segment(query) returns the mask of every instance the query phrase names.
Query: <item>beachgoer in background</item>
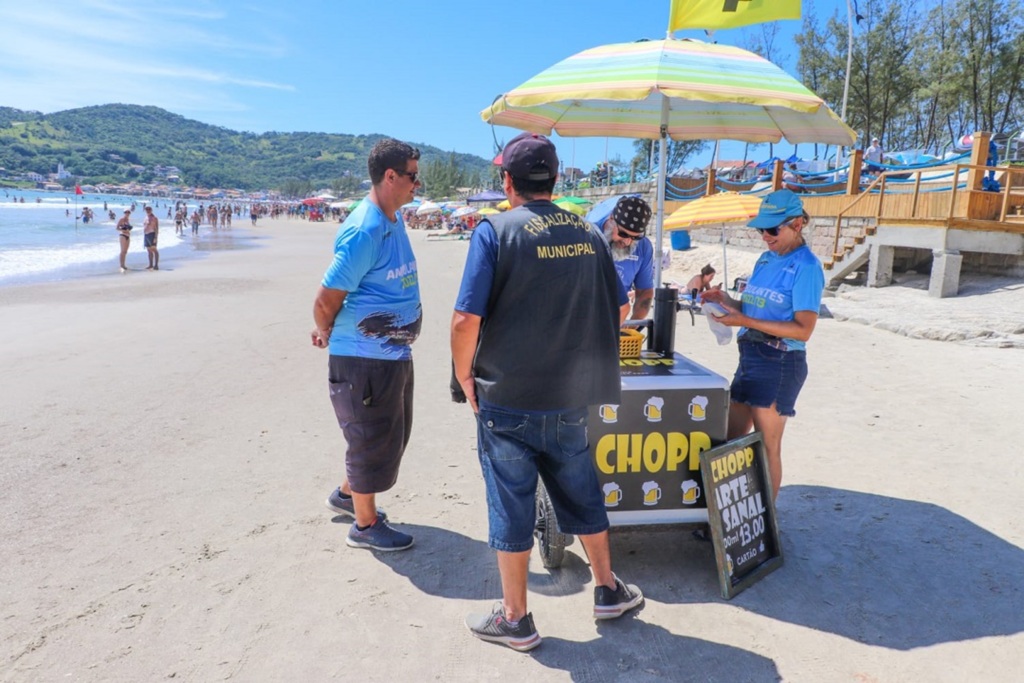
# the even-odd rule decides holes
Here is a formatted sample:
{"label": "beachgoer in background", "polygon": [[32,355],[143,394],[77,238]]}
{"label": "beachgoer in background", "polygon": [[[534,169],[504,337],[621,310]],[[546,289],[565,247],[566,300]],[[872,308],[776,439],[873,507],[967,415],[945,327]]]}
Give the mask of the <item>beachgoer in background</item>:
{"label": "beachgoer in background", "polygon": [[199,231],[199,227],[201,222],[201,217],[200,212],[197,210],[192,213],[191,217],[191,221],[192,235],[197,236]]}
{"label": "beachgoer in background", "polygon": [[146,248],[149,262],[148,270],[159,270],[159,253],[157,247],[159,222],[151,207],[147,205],[145,208],[146,217],[144,223],[144,245]]}
{"label": "beachgoer in background", "polygon": [[372,186],[369,194],[338,229],[334,247],[334,258],[324,276],[314,303],[313,346],[330,349],[329,380],[331,401],[347,444],[345,460],[346,474],[340,486],[329,495],[327,507],[354,520],[345,542],[352,547],[391,551],[405,550],[413,545],[413,537],[389,526],[386,515],[376,508],[376,495],[393,488],[412,428],[414,378],[411,345],[421,332],[422,312],[416,262],[399,209],[412,200],[419,185],[418,150],[399,140],[383,139],[373,146],[367,161]]}
{"label": "beachgoer in background", "polygon": [[685,290],[685,294],[691,294],[696,290],[698,294],[703,292],[711,288],[711,282],[714,278],[716,271],[709,263],[701,269],[700,273],[692,277],[687,284]]}
{"label": "beachgoer in background", "polygon": [[250,217],[251,223],[254,227],[257,223],[258,215],[256,205],[255,204],[250,207]]}
{"label": "beachgoer in background", "polygon": [[183,208],[179,208],[176,212],[174,217],[175,219],[175,231],[176,235],[184,235],[185,211]]}
{"label": "beachgoer in background", "polygon": [[125,209],[123,217],[116,223],[116,229],[119,234],[120,250],[120,271],[122,274],[126,273],[126,257],[130,243],[130,232],[132,228],[130,221],[131,209]]}
{"label": "beachgoer in background", "polygon": [[867,149],[864,154],[865,168],[866,172],[872,174],[878,174],[884,170],[881,166],[883,159],[883,150],[878,137],[872,137],[872,143]]}
{"label": "beachgoer in background", "polygon": [[800,185],[800,179],[797,173],[797,167],[795,163],[790,163],[787,166],[783,174],[783,188],[795,192],[802,192],[803,188]]}
{"label": "beachgoer in background", "polygon": [[652,242],[644,235],[653,212],[646,201],[637,196],[624,196],[619,199],[606,217],[589,216],[602,231],[611,248],[612,255],[618,275],[627,292],[632,292],[633,306],[630,318],[636,320],[645,319],[650,311],[654,294],[654,251]]}
{"label": "beachgoer in background", "polygon": [[716,319],[723,324],[738,327],[739,365],[731,385],[727,438],[731,440],[749,433],[752,428],[762,433],[772,482],[773,496],[777,497],[782,479],[781,445],[787,418],[795,415],[795,404],[807,375],[806,346],[818,319],[824,285],[824,276],[821,263],[805,242],[802,231],[808,220],[800,198],[788,190],[779,190],[764,197],[757,216],[747,225],[759,230],[768,250],[759,257],[739,302],[720,289],[708,289],[700,298],[725,306],[727,314]]}
{"label": "beachgoer in background", "polygon": [[[618,346],[619,325],[628,303],[606,243],[590,223],[550,202],[559,166],[554,144],[542,136],[525,132],[511,140],[500,155],[504,190],[512,209],[482,220],[474,232],[451,325],[451,343],[454,365],[453,399],[460,400],[462,393],[476,414],[479,459],[485,484],[489,523],[489,546],[496,549],[503,596],[490,613],[469,615],[465,623],[474,636],[525,652],[542,642],[527,608],[527,576],[535,522],[535,496],[539,475],[551,495],[560,530],[581,537],[595,580],[594,618],[616,618],[644,601],[639,588],[623,583],[612,571],[604,499],[587,442],[587,405],[620,402]],[[634,232],[642,228],[635,203],[629,213]],[[543,353],[524,353],[524,349],[543,348]]]}

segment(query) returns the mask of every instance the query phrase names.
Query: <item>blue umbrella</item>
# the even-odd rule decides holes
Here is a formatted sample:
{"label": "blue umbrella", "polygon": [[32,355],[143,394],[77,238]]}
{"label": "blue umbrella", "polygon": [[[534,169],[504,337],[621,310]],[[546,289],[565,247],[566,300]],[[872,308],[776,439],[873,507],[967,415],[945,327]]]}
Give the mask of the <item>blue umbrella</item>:
{"label": "blue umbrella", "polygon": [[586,220],[600,227],[603,226],[604,221],[610,216],[616,204],[620,198],[627,196],[633,196],[638,197],[643,196],[639,193],[633,193],[631,194],[615,195],[608,198],[593,206],[585,216]]}

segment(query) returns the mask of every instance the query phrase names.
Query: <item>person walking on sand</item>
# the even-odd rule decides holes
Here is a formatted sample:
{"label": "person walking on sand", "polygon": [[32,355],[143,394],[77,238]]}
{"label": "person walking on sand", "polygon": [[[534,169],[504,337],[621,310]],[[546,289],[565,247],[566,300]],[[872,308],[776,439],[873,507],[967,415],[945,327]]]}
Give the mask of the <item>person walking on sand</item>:
{"label": "person walking on sand", "polygon": [[354,520],[345,542],[351,547],[390,551],[406,550],[413,545],[413,537],[389,526],[386,513],[376,508],[376,495],[393,488],[412,429],[414,376],[410,346],[420,334],[422,311],[416,261],[399,208],[412,200],[419,183],[419,150],[399,140],[383,139],[373,146],[367,161],[372,186],[369,195],[337,230],[333,261],[325,273],[314,302],[312,345],[330,350],[328,369],[330,397],[347,445],[345,459],[346,477],[327,499],[327,508]]}
{"label": "person walking on sand", "polygon": [[465,623],[473,636],[525,652],[542,643],[527,606],[528,562],[534,540],[536,491],[539,476],[550,494],[561,531],[580,536],[595,580],[593,618],[613,619],[640,605],[644,597],[637,586],[625,583],[612,572],[606,508],[587,440],[587,405],[620,402],[619,325],[629,312],[628,299],[605,240],[594,225],[550,202],[559,164],[554,145],[544,136],[526,132],[510,140],[500,157],[503,188],[512,208],[504,213],[486,217],[474,231],[450,328],[455,380],[453,398],[462,393],[476,414],[478,454],[484,481],[489,519],[489,546],[496,550],[503,597],[489,613],[468,615]]}
{"label": "person walking on sand", "polygon": [[131,209],[125,209],[124,214],[118,221],[116,225],[116,229],[119,234],[120,250],[120,272],[123,274],[127,272],[126,263],[126,257],[130,243],[130,232],[132,228],[130,221]]}
{"label": "person walking on sand", "polygon": [[144,223],[144,245],[146,248],[149,261],[148,270],[159,270],[159,252],[157,248],[159,221],[153,211],[152,207],[147,205],[144,209],[146,216]]}

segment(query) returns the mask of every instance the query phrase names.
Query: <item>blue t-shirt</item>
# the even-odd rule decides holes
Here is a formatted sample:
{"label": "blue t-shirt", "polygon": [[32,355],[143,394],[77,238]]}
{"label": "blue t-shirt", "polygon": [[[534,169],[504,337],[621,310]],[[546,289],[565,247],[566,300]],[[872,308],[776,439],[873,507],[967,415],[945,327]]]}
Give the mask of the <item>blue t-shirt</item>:
{"label": "blue t-shirt", "polygon": [[336,235],[334,259],[321,281],[324,287],[348,292],[343,305],[336,317],[329,343],[330,354],[392,360],[406,360],[411,358],[410,344],[418,337],[422,318],[416,261],[400,213],[396,221],[389,220],[375,203],[365,199],[340,227]]}
{"label": "blue t-shirt", "polygon": [[[490,222],[484,219],[473,232],[459,293],[455,305],[455,310],[486,318],[488,304],[494,276],[494,270],[498,255],[498,245],[497,236]],[[628,304],[628,297],[620,278],[618,290],[619,306]]]}
{"label": "blue t-shirt", "polygon": [[[819,312],[824,284],[824,276],[821,263],[809,248],[805,245],[783,256],[779,256],[769,251],[762,254],[756,263],[742,296],[742,313],[754,319],[773,321],[792,321],[796,311],[808,311]],[[788,350],[802,350],[806,348],[806,342],[785,338]],[[739,336],[747,329],[741,328]]]}

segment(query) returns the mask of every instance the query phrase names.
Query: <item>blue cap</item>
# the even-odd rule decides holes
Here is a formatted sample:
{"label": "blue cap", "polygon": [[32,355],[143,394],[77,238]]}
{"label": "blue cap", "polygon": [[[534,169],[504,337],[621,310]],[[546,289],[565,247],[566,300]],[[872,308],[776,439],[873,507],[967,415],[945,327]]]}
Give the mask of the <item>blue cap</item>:
{"label": "blue cap", "polygon": [[789,190],[783,189],[771,193],[764,197],[760,206],[758,214],[748,223],[748,227],[760,229],[774,228],[793,218],[802,216],[804,211],[802,202],[798,195]]}

